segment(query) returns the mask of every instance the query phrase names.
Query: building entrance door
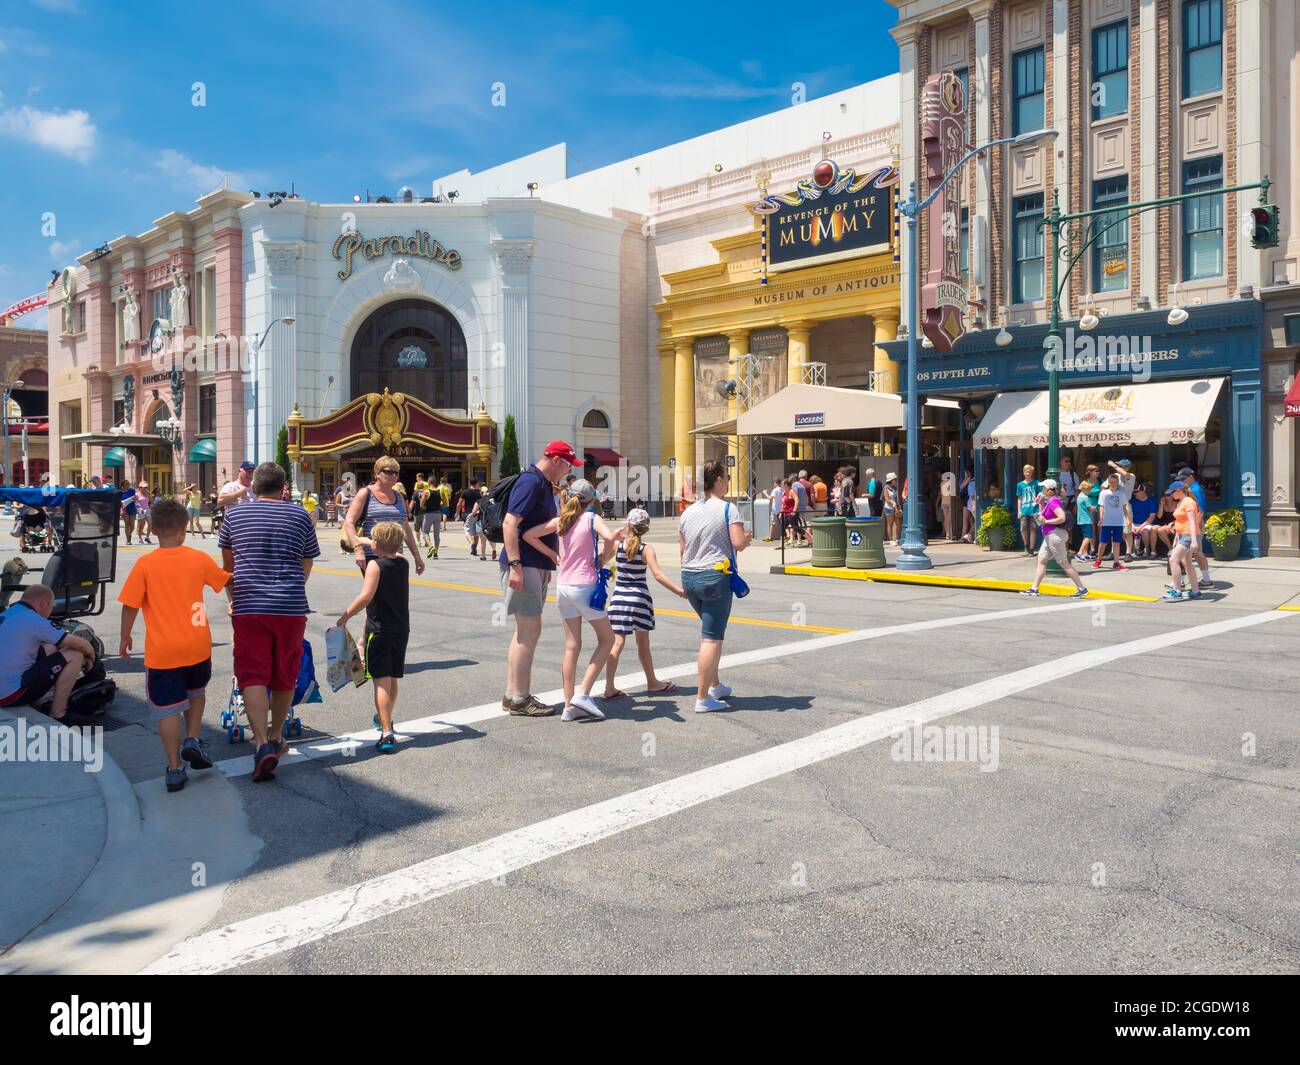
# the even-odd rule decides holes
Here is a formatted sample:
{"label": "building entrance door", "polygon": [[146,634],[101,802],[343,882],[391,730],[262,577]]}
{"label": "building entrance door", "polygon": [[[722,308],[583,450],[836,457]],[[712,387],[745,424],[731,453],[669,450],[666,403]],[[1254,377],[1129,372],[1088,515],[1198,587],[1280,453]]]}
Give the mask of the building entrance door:
{"label": "building entrance door", "polygon": [[171,497],[174,493],[173,470],[166,451],[161,448],[151,448],[146,454],[145,479],[149,486],[150,496],[161,495],[165,498]]}

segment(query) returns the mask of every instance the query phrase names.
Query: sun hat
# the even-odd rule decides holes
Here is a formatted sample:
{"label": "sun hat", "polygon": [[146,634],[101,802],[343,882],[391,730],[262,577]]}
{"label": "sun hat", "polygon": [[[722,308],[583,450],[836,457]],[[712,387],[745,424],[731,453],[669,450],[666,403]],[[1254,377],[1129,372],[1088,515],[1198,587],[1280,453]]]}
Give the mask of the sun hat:
{"label": "sun hat", "polygon": [[892,472],[891,472],[886,475],[885,480],[888,482],[897,480],[897,474]]}

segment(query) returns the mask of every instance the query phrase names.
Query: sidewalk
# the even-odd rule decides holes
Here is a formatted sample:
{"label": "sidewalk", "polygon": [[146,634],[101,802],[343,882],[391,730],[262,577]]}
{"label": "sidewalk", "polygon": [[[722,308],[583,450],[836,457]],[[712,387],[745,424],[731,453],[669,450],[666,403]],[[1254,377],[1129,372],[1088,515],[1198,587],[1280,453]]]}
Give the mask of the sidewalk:
{"label": "sidewalk", "polygon": [[[1034,576],[1035,559],[1021,552],[989,552],[974,544],[931,542],[926,549],[934,568],[918,573],[899,572],[893,564],[902,551],[893,547],[886,547],[887,568],[874,570],[814,569],[811,565],[811,547],[787,548],[783,564],[779,544],[763,543],[760,537],[738,558],[741,573],[779,572],[796,579],[819,578],[884,581],[943,587],[958,587],[1006,593],[1028,587]],[[1241,559],[1220,565],[1211,557],[1210,570],[1216,586],[1205,593],[1204,603],[1223,602],[1246,609],[1300,608],[1300,558],[1271,558]],[[1164,595],[1167,577],[1164,561],[1135,561],[1127,571],[1093,570],[1090,564],[1075,564],[1084,583],[1100,599],[1157,600]],[[676,518],[653,519],[648,541],[655,546],[664,565],[677,566]],[[1048,575],[1043,585],[1044,594],[1067,593],[1074,588],[1065,575]]]}
{"label": "sidewalk", "polygon": [[248,821],[234,786],[218,771],[192,775],[186,790],[169,795],[160,779],[133,786],[102,744],[103,732],[81,750],[82,760],[28,759],[14,755],[14,737],[30,739],[35,731],[64,734],[79,730],[51,729],[50,719],[27,707],[0,709],[0,726],[9,741],[0,768],[0,854],[4,855],[0,884],[0,973],[123,973],[136,971],[203,926],[218,911],[225,886],[252,865],[262,845],[248,830]]}

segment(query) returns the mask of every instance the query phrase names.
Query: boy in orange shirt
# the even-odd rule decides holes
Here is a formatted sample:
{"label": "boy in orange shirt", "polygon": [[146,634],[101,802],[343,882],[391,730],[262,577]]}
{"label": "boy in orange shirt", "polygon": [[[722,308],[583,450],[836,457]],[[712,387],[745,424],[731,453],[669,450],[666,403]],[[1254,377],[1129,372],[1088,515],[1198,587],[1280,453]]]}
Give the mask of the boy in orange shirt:
{"label": "boy in orange shirt", "polygon": [[[122,608],[120,655],[129,659],[132,646],[132,629],[138,612],[143,608],[146,628],[145,660],[149,703],[167,757],[166,790],[179,792],[185,785],[188,773],[182,760],[197,769],[210,768],[213,760],[199,736],[205,704],[205,690],[211,676],[211,634],[203,604],[203,588],[226,589],[231,576],[206,553],[184,546],[187,518],[185,507],[168,498],[151,507],[151,524],[160,546],[135,563],[119,595]],[[182,743],[181,716],[185,716],[186,736]]]}

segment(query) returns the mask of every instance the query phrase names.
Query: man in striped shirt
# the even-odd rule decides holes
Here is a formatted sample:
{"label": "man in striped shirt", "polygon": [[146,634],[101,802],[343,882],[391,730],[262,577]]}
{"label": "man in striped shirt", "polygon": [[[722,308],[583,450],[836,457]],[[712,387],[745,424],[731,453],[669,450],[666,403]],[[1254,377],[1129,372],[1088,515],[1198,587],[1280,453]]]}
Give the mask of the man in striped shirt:
{"label": "man in striped shirt", "polygon": [[[279,739],[290,708],[302,657],[302,644],[309,607],[304,584],[320,551],[313,523],[301,506],[281,501],[286,477],[278,463],[259,464],[251,480],[256,499],[229,510],[222,524],[218,544],[222,551],[224,568],[233,574],[231,585],[234,669],[256,745],[254,781],[272,780],[283,749]],[[268,732],[268,704],[271,718]]]}

